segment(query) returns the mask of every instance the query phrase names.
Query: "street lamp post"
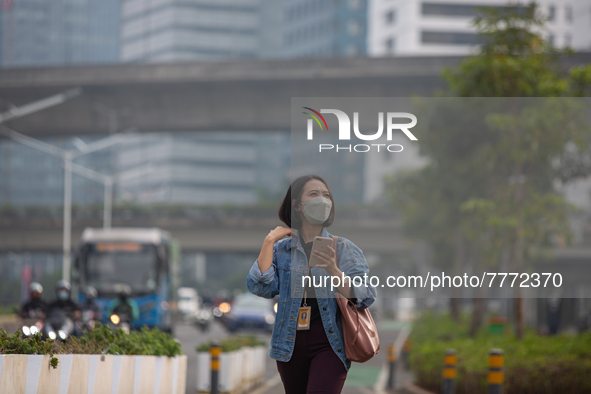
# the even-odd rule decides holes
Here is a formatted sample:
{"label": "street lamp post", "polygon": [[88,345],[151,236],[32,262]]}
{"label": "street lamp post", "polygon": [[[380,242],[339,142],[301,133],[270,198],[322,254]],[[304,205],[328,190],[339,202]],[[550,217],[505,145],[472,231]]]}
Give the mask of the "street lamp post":
{"label": "street lamp post", "polygon": [[145,167],[134,169],[110,176],[99,173],[74,163],[72,163],[72,171],[87,178],[104,184],[104,203],[103,226],[104,229],[110,229],[112,221],[113,186],[116,181],[127,178],[127,179],[143,175],[152,171],[153,169],[151,165]]}
{"label": "street lamp post", "polygon": [[131,129],[126,130],[119,134],[115,134],[95,142],[78,147],[78,151],[72,150],[64,150],[36,139],[17,132],[4,126],[0,126],[0,134],[4,134],[12,139],[25,145],[53,155],[62,158],[64,165],[64,213],[63,218],[64,222],[63,233],[63,279],[70,281],[70,261],[71,239],[71,211],[72,189],[72,170],[74,165],[73,160],[78,157],[90,153],[109,147],[124,140],[123,134]]}
{"label": "street lamp post", "polygon": [[[21,106],[20,107],[14,106],[10,109],[0,114],[0,124],[10,120],[19,118],[63,103],[81,94],[81,88],[77,87]],[[67,266],[69,270],[70,250],[71,241],[69,236],[71,223],[71,213],[64,209],[64,238],[63,242],[64,254],[64,268]],[[65,185],[65,190],[69,187],[70,193],[66,193],[65,205],[71,205],[71,173],[69,180],[66,174]],[[64,269],[64,278],[69,277],[69,271],[67,275]],[[66,265],[66,254],[69,262]],[[68,227],[67,234],[65,233]]]}
{"label": "street lamp post", "polygon": [[62,275],[64,280],[70,281],[71,247],[71,217],[72,183],[72,166],[73,152],[69,151],[63,153],[65,171],[64,174],[64,192],[63,233],[63,271]]}

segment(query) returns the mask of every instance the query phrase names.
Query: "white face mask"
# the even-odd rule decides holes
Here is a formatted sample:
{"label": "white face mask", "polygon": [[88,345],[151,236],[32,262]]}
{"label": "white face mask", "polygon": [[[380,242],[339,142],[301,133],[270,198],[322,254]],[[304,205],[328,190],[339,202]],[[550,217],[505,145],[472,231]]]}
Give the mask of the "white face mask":
{"label": "white face mask", "polygon": [[328,218],[330,214],[332,206],[332,202],[330,199],[320,196],[321,197],[316,197],[302,203],[303,207],[302,212],[305,218],[312,224],[323,224]]}

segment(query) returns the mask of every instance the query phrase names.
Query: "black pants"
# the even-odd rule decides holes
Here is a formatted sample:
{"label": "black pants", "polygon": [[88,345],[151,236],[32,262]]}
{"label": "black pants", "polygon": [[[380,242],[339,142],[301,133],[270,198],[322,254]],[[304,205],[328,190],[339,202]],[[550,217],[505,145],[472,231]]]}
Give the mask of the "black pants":
{"label": "black pants", "polygon": [[283,383],[286,394],[309,394],[313,393],[334,394],[341,393],[347,374],[345,367],[330,345],[323,326],[321,319],[316,319],[311,322],[311,326],[309,330],[296,331],[296,336],[293,354],[288,362],[277,361],[277,367]]}

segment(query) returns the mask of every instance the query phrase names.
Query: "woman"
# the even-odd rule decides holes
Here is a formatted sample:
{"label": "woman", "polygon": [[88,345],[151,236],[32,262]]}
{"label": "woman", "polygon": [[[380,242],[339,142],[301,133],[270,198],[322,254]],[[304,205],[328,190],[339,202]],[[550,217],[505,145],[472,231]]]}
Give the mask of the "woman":
{"label": "woman", "polygon": [[[247,278],[247,288],[252,293],[265,298],[271,298],[279,294],[278,308],[271,341],[270,356],[276,360],[278,370],[287,394],[324,393],[340,393],[351,363],[346,357],[339,308],[333,293],[337,290],[346,297],[352,299],[358,309],[366,308],[374,302],[377,292],[371,285],[355,287],[348,281],[331,291],[329,279],[327,287],[312,287],[307,280],[305,288],[301,283],[304,275],[320,278],[328,276],[342,278],[343,273],[350,278],[366,275],[369,271],[363,252],[349,240],[339,237],[337,242],[338,262],[337,267],[334,248],[328,247],[330,253],[314,252],[322,263],[312,268],[308,267],[314,236],[334,237],[325,230],[333,223],[335,216],[334,200],[329,187],[320,176],[308,175],[297,178],[290,186],[279,210],[279,217],[288,227],[276,227],[266,236],[258,258],[253,265]],[[310,320],[307,329],[298,329],[300,311],[305,307],[309,307]]]}

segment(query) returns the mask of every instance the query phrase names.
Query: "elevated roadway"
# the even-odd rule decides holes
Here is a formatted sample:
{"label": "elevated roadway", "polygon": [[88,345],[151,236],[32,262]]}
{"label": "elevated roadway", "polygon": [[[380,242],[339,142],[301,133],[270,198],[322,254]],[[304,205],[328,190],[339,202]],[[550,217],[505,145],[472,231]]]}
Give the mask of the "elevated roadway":
{"label": "elevated roadway", "polygon": [[[73,87],[82,87],[82,95],[64,104],[9,122],[8,126],[34,137],[61,135],[106,134],[109,129],[109,118],[105,116],[104,107],[111,108],[119,129],[134,126],[140,131],[206,131],[216,130],[241,131],[290,130],[290,97],[387,97],[430,96],[446,87],[440,76],[444,67],[457,65],[463,57],[425,57],[330,59],[260,60],[214,63],[133,64],[69,67],[10,69],[0,70],[0,110],[33,101]],[[579,53],[562,61],[566,67],[591,63],[591,53]]]}
{"label": "elevated roadway", "polygon": [[[184,218],[160,218],[158,219],[113,219],[113,227],[159,227],[167,230],[180,240],[183,250],[190,251],[219,252],[229,251],[238,252],[258,252],[264,238],[270,230],[281,224],[276,218],[251,219],[199,220]],[[0,218],[0,252],[62,252],[62,221],[55,219],[44,219]],[[329,228],[330,232],[350,239],[364,251],[382,254],[397,253],[405,251],[409,244],[402,235],[398,223],[388,219],[344,219]],[[74,220],[72,228],[72,237],[74,249],[78,244],[83,230],[87,227],[100,227],[103,223],[99,220]]]}

